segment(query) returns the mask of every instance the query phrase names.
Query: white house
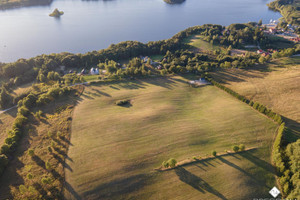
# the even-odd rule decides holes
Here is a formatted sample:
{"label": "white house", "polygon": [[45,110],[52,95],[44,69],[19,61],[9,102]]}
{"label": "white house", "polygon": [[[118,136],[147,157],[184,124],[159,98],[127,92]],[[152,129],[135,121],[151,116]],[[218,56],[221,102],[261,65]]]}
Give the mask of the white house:
{"label": "white house", "polygon": [[91,68],[90,73],[92,75],[99,75],[99,69],[97,68]]}

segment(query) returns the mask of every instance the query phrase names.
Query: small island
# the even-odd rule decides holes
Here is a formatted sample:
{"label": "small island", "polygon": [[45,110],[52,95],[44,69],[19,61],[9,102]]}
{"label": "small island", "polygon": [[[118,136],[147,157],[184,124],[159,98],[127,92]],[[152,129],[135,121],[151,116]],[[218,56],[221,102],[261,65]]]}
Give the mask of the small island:
{"label": "small island", "polygon": [[50,14],[49,15],[49,16],[54,17],[59,17],[65,13],[63,11],[59,11],[57,8]]}

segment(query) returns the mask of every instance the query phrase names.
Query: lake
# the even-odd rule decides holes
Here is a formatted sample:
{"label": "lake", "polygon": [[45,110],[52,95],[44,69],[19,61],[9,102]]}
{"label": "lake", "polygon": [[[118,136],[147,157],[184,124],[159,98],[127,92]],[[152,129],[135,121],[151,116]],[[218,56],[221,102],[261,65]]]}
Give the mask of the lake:
{"label": "lake", "polygon": [[[169,38],[178,32],[188,27],[208,23],[227,25],[234,23],[243,23],[251,21],[259,21],[261,18],[266,24],[271,19],[277,19],[281,17],[281,14],[268,10],[267,4],[271,0],[187,0],[181,4],[171,5],[166,3],[162,0],[92,0],[88,1],[74,0],[54,0],[51,5],[29,7],[0,11],[0,62],[9,62],[14,61],[20,58],[27,58],[42,54],[65,52],[80,53],[107,48],[110,44],[130,40],[145,42],[165,39]],[[58,19],[47,16],[56,8],[66,13]]]}

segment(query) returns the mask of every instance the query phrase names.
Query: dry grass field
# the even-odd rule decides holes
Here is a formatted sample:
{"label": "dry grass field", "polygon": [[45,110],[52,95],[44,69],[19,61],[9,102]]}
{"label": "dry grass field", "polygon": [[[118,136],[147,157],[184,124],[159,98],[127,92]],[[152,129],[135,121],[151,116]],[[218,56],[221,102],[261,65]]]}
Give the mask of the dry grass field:
{"label": "dry grass field", "polygon": [[245,70],[241,69],[228,69],[212,73],[213,77],[218,81],[251,100],[259,102],[267,106],[285,117],[286,125],[294,130],[294,134],[299,135],[295,138],[299,138],[300,134],[300,83],[300,57],[295,57],[293,58],[283,58],[267,65]]}
{"label": "dry grass field", "polygon": [[[189,88],[184,77],[177,77],[135,80],[111,84],[97,85],[87,87],[74,111],[72,126],[71,144],[69,150],[67,162],[65,188],[65,198],[70,199],[233,199],[250,199],[256,197],[269,197],[268,191],[275,185],[274,170],[270,163],[270,150],[277,126],[273,122],[223,91],[213,86],[207,86],[199,88]],[[231,155],[221,156],[164,172],[158,172],[153,169],[160,166],[163,161],[173,157],[179,161],[196,156],[203,156],[210,155],[212,151],[223,152],[230,149],[232,145],[242,143],[249,147],[257,147],[257,150]],[[116,100],[129,99],[131,103],[123,107],[115,105]]]}
{"label": "dry grass field", "polygon": [[4,113],[1,113],[0,116],[0,145],[1,147],[4,143],[4,141],[7,136],[7,131],[11,129],[13,123],[17,113],[17,108],[10,110]]}
{"label": "dry grass field", "polygon": [[[62,199],[62,193],[64,178],[65,158],[69,144],[70,129],[73,109],[78,99],[77,96],[70,95],[70,96],[61,98],[47,105],[35,109],[34,112],[29,115],[29,121],[24,129],[26,130],[23,135],[17,149],[14,153],[14,156],[10,158],[10,162],[0,179],[0,199],[42,199],[37,196],[41,194],[49,198],[45,199]],[[9,115],[16,115],[16,109],[0,115],[0,119]],[[23,185],[27,188],[34,186],[35,189],[30,192],[19,189],[20,185]],[[43,185],[41,181],[45,177],[51,178],[51,184],[47,185]],[[39,120],[33,114],[39,110],[43,112],[42,116]],[[27,153],[28,149],[34,149],[35,156],[31,158]],[[48,161],[51,166],[50,170],[45,167]],[[33,178],[28,180],[27,174],[32,174]],[[77,86],[78,91],[82,90],[83,86]],[[6,127],[10,129],[14,119],[13,118],[11,124]],[[51,146],[52,151],[47,150]],[[38,194],[34,194],[36,189]],[[2,140],[2,131],[0,137]],[[52,191],[47,193],[46,191]]]}

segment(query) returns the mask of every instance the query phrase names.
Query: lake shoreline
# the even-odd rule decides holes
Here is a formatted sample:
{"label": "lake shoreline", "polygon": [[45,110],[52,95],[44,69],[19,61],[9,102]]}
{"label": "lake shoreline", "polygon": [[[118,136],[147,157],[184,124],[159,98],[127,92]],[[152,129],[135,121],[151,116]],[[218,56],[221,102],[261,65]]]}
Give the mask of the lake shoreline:
{"label": "lake shoreline", "polygon": [[[134,0],[129,3],[125,0],[108,1],[62,1],[54,1],[48,6],[38,6],[0,11],[0,17],[1,19],[0,26],[5,30],[0,33],[0,62],[13,62],[21,58],[27,59],[38,55],[64,52],[77,53],[83,54],[91,51],[105,49],[112,45],[116,44],[123,41],[139,41],[143,43],[167,39],[184,29],[201,24],[220,24],[226,26],[235,23],[246,23],[250,21],[258,22],[261,18],[265,23],[272,19],[277,19],[282,16],[277,12],[270,11],[266,5],[266,3],[259,0],[252,1],[248,0],[238,3],[234,0],[212,2],[200,2],[196,0],[187,0],[181,4],[170,4],[166,3],[162,0],[156,1],[146,1]],[[48,16],[57,7],[65,12],[64,17],[51,18]],[[20,31],[22,32],[22,37],[18,36]],[[209,11],[210,7],[215,9]],[[78,15],[79,11],[82,15]]]}

